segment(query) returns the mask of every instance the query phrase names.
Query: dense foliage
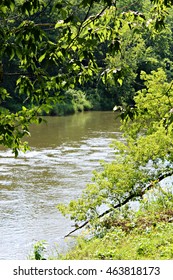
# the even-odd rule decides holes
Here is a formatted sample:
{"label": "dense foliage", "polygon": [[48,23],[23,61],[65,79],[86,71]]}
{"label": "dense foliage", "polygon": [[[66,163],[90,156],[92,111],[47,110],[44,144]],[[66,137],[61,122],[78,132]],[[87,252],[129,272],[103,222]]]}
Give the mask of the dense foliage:
{"label": "dense foliage", "polygon": [[48,244],[44,241],[40,241],[35,244],[33,252],[29,257],[31,259],[43,259],[47,258],[51,259],[74,260],[131,260],[158,260],[173,259],[173,217],[172,219],[173,211],[173,196],[172,191],[168,188],[164,190],[160,188],[156,190],[151,189],[142,199],[138,210],[133,210],[128,207],[123,207],[107,218],[101,221],[100,226],[94,233],[94,235],[91,235],[91,230],[88,238],[88,230],[86,230],[78,237],[76,246],[64,255],[60,254],[57,249],[52,256],[47,254]]}
{"label": "dense foliage", "polygon": [[[87,0],[76,1],[22,0],[2,0],[0,6],[0,81],[1,85],[0,90],[1,103],[0,112],[0,144],[13,149],[16,157],[20,148],[27,149],[27,144],[22,142],[22,137],[29,134],[29,125],[34,122],[41,123],[41,114],[62,109],[57,107],[64,103],[79,111],[93,106],[106,109],[115,104],[120,105],[114,108],[121,110],[122,126],[124,141],[114,143],[115,159],[112,163],[102,163],[102,172],[94,172],[93,183],[88,185],[79,199],[70,202],[69,206],[63,205],[57,206],[62,213],[71,217],[76,224],[83,222],[76,229],[89,225],[95,238],[120,238],[115,231],[108,232],[111,225],[116,228],[120,226],[121,239],[123,244],[126,236],[122,231],[130,230],[132,221],[129,220],[130,226],[126,225],[125,216],[122,224],[117,224],[124,212],[127,219],[134,218],[135,223],[140,226],[139,213],[132,215],[132,211],[128,212],[129,203],[136,201],[142,201],[151,190],[155,191],[161,188],[160,182],[173,175],[173,100],[172,77],[172,10],[173,1],[163,0],[140,1],[136,2],[128,0],[124,1],[105,0],[101,1]],[[165,202],[159,210],[158,227],[151,227],[151,240],[156,229],[163,233],[162,214],[165,218],[164,222],[169,222],[170,204],[172,207],[172,191],[165,191]],[[141,256],[145,258],[151,256],[145,253],[145,241],[141,247],[137,246],[132,258]],[[95,258],[110,258],[112,255],[104,256],[101,249]],[[140,232],[138,227],[134,226],[132,237]],[[126,258],[125,254],[118,257],[118,253],[114,252],[113,258]],[[165,227],[172,233],[172,224]],[[171,248],[166,256],[172,258]],[[141,236],[146,239],[146,231]],[[172,247],[172,240],[169,235],[169,241]],[[98,101],[94,103],[95,95]],[[167,208],[167,212],[162,211]],[[41,258],[40,254],[36,257]],[[150,211],[145,214],[149,215]]]}
{"label": "dense foliage", "polygon": [[89,184],[80,198],[76,201],[71,201],[68,207],[59,207],[63,213],[70,213],[71,217],[76,222],[80,221],[93,220],[93,223],[100,215],[100,208],[103,204],[112,210],[121,206],[134,199],[142,198],[146,191],[157,186],[164,177],[172,175],[173,149],[172,108],[173,96],[172,83],[167,82],[165,73],[160,69],[154,71],[150,74],[142,73],[141,76],[145,81],[146,88],[136,93],[135,100],[136,107],[132,109],[130,113],[124,119],[122,127],[124,131],[124,143],[116,141],[113,145],[115,149],[115,159],[111,164],[102,162],[103,168],[103,173],[94,172],[93,184]]}
{"label": "dense foliage", "polygon": [[[112,30],[105,30],[103,36],[100,28],[100,34],[96,29],[100,20],[104,23],[104,19],[107,15],[103,13],[111,4],[111,1],[103,1],[95,13],[91,17],[91,11],[94,1],[69,2],[63,1],[44,1],[40,0],[24,1],[8,0],[10,1],[3,1],[0,5],[0,17],[1,21],[0,34],[1,46],[0,50],[1,70],[1,128],[1,136],[0,143],[8,147],[12,148],[16,156],[21,145],[21,138],[25,135],[29,134],[29,124],[33,122],[41,122],[41,118],[36,117],[43,112],[49,112],[53,104],[57,103],[63,96],[62,92],[88,80],[98,72],[98,66],[93,55],[96,49]],[[82,10],[82,14],[78,16],[78,9]],[[27,149],[26,144],[23,149]]]}
{"label": "dense foliage", "polygon": [[57,256],[62,259],[95,259],[108,260],[112,259],[125,260],[133,260],[152,259],[156,260],[173,259],[173,236],[172,238],[173,230],[172,220],[173,208],[173,195],[169,191],[165,193],[161,191],[154,192],[150,191],[149,195],[145,196],[141,203],[140,207],[138,211],[130,211],[126,208],[115,215],[106,219],[106,220],[102,222],[102,229],[93,238],[89,239],[81,235],[75,248],[66,254],[66,256]]}
{"label": "dense foliage", "polygon": [[[42,118],[36,116],[44,114],[61,114],[83,109],[112,109],[114,105],[134,104],[133,97],[135,91],[143,87],[140,77],[140,71],[144,70],[148,73],[158,67],[162,67],[168,71],[171,79],[172,75],[172,43],[171,12],[166,22],[167,10],[172,3],[168,1],[138,1],[138,3],[129,0],[125,1],[104,0],[100,1],[83,0],[79,1],[72,0],[68,2],[64,1],[34,0],[29,1],[19,0],[2,0],[0,6],[0,75],[1,105],[0,126],[1,132],[0,143],[12,149],[17,157],[19,147],[27,150],[27,144],[21,141],[24,135],[29,135],[29,124],[35,122],[41,122]],[[76,94],[80,97],[79,102],[83,107],[74,104],[72,94],[70,103],[68,97],[71,89],[76,90]],[[164,34],[153,36],[153,26],[157,29],[167,23]],[[160,42],[164,43],[164,47],[160,49]],[[83,94],[79,94],[79,89]]]}
{"label": "dense foliage", "polygon": [[[122,211],[127,212],[127,207],[134,201],[142,202],[146,194],[153,190],[154,192],[161,187],[161,181],[163,181],[162,188],[164,189],[165,180],[168,176],[170,185],[172,186],[173,164],[173,114],[173,99],[172,80],[171,73],[162,67],[154,70],[146,71],[142,70],[140,76],[140,80],[143,81],[143,86],[134,95],[133,101],[134,105],[125,110],[120,106],[117,108],[121,110],[122,124],[121,128],[123,132],[124,141],[117,141],[112,145],[115,150],[115,160],[111,163],[106,163],[102,162],[102,172],[94,172],[93,183],[88,185],[82,193],[81,197],[76,200],[70,202],[68,206],[59,204],[58,209],[64,214],[69,214],[71,219],[75,221],[76,227],[71,233],[88,225],[96,237],[102,238],[106,234],[106,238],[108,237],[107,233],[112,224],[116,227],[115,220],[120,218]],[[108,230],[104,231],[103,222],[108,223]],[[171,196],[167,193],[169,202],[172,198],[172,189]],[[158,215],[162,216],[163,207]],[[139,257],[139,255],[134,255],[130,258]],[[121,238],[119,244],[125,241]],[[115,60],[120,59],[116,55]],[[114,258],[118,257],[115,252]],[[136,46],[140,45],[140,40]],[[133,215],[131,210],[129,215]],[[136,229],[132,235],[136,234]],[[172,224],[168,227],[172,228]]]}
{"label": "dense foliage", "polygon": [[173,171],[173,114],[173,98],[172,81],[169,83],[167,77],[163,69],[158,69],[157,71],[153,71],[149,74],[143,71],[140,78],[144,80],[145,88],[137,92],[134,99],[136,105],[124,118],[122,125],[122,129],[124,133],[124,141],[112,143],[115,150],[115,160],[111,163],[102,163],[103,168],[102,172],[94,172],[93,183],[89,184],[78,199],[70,202],[68,206],[59,204],[58,208],[64,214],[70,214],[71,219],[75,220],[76,229],[67,235],[71,234],[75,231],[88,225],[89,232],[94,235],[90,240],[83,238],[78,241],[78,244],[73,251],[66,255],[65,259],[159,259],[172,259],[173,255],[172,247],[173,245],[172,233],[173,227],[172,221],[173,193],[172,185]]}

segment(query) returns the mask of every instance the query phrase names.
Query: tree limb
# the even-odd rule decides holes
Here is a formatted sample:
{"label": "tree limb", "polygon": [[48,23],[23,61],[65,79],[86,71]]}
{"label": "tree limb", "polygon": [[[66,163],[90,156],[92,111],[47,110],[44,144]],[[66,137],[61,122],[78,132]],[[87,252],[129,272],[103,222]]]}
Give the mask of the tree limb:
{"label": "tree limb", "polygon": [[[158,183],[164,179],[168,177],[173,175],[173,170],[172,170],[168,172],[168,173],[160,175],[157,179],[153,181],[147,186],[137,193],[136,192],[132,193],[123,201],[115,205],[111,208],[110,208],[98,216],[99,219],[113,211],[113,210],[121,207],[126,204],[130,201],[135,197],[141,197],[149,190],[153,187],[155,183]],[[86,226],[86,225],[90,223],[91,219],[89,219],[79,226],[75,228],[75,229],[71,231],[66,235],[63,237],[65,238],[69,236],[73,233],[80,229],[81,229]]]}
{"label": "tree limb", "polygon": [[91,6],[90,6],[86,15],[84,19],[81,23],[78,29],[76,36],[75,36],[67,47],[66,50],[67,50],[72,46],[74,42],[79,36],[84,28],[88,25],[93,22],[100,17],[107,8],[109,6],[105,6],[97,15],[88,17],[87,19],[87,17],[89,14],[89,12],[91,8],[93,2],[92,0]]}

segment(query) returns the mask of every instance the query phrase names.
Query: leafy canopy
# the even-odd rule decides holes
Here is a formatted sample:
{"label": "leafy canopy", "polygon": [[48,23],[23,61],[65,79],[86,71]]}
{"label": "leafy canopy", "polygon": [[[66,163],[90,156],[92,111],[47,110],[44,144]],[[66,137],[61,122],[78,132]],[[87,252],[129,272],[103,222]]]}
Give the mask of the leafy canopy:
{"label": "leafy canopy", "polygon": [[[43,111],[49,112],[52,105],[61,99],[61,91],[70,88],[87,80],[94,74],[98,72],[98,68],[94,58],[94,52],[99,44],[107,37],[107,33],[111,33],[111,30],[105,28],[104,34],[101,34],[102,30],[98,28],[100,19],[104,23],[105,16],[104,11],[111,5],[111,1],[101,1],[99,8],[98,13],[91,15],[91,9],[95,1],[81,1],[80,3],[73,1],[66,3],[66,1],[47,1],[39,0],[23,1],[7,0],[0,3],[0,39],[1,43],[0,52],[0,81],[1,85],[0,90],[1,99],[0,118],[0,126],[1,130],[0,143],[12,149],[16,157],[20,148],[27,149],[26,143],[22,144],[21,140],[24,136],[29,134],[29,125],[34,122],[41,122],[42,119],[36,117]],[[13,113],[6,106],[6,100],[10,100],[11,103],[15,103],[19,98],[21,106]],[[78,18],[78,10],[86,5],[82,18]],[[43,14],[48,12],[48,18],[43,19]]]}
{"label": "leafy canopy", "polygon": [[[0,103],[0,127],[1,131],[0,140],[0,144],[12,149],[17,157],[19,149],[27,150],[27,143],[22,142],[23,137],[29,134],[29,125],[34,122],[39,123],[43,120],[39,115],[44,111],[49,112],[53,104],[61,100],[61,92],[66,89],[73,88],[90,80],[91,77],[101,77],[104,83],[107,80],[117,81],[121,85],[124,74],[121,68],[114,64],[110,65],[103,70],[96,59],[96,53],[100,50],[103,43],[106,44],[107,53],[115,55],[121,51],[121,29],[123,25],[128,23],[130,29],[138,27],[145,23],[145,18],[143,14],[137,11],[129,11],[125,5],[124,11],[120,1],[108,0],[97,1],[91,0],[72,1],[29,0],[31,1],[15,0],[2,0],[0,4]],[[151,24],[159,28],[164,22],[164,17],[172,1],[152,1],[154,10]],[[11,110],[7,104],[17,104],[17,100],[20,105],[15,110]]]}

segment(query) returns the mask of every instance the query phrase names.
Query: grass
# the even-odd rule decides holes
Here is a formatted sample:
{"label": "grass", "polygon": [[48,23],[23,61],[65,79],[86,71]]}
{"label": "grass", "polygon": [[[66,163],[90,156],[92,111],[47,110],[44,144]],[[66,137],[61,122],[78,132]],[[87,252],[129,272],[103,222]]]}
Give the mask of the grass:
{"label": "grass", "polygon": [[[54,254],[55,257],[47,257],[50,259],[73,260],[168,260],[173,259],[173,196],[172,192],[161,191],[161,192],[152,193],[152,196],[144,197],[140,204],[139,210],[133,211],[127,208],[126,206],[110,216],[99,222],[92,230],[93,235],[90,239],[80,236],[77,241],[77,245],[69,251],[66,255]],[[37,251],[38,251],[40,260],[44,258],[43,254],[44,248],[42,244],[36,244],[34,251],[34,257],[31,259],[38,257]]]}
{"label": "grass", "polygon": [[76,246],[64,256],[61,256],[61,259],[72,260],[140,260],[144,260],[148,259],[153,260],[166,260],[173,259],[173,196],[171,192],[161,192],[163,191],[151,195],[153,196],[144,197],[141,203],[138,211],[132,211],[125,208],[117,215],[112,217],[107,217],[100,225],[101,230],[99,233],[95,230],[95,236],[89,240],[85,238],[80,237]]}
{"label": "grass", "polygon": [[115,228],[110,232],[106,234],[103,238],[96,237],[88,241],[83,238],[80,238],[76,247],[67,254],[61,259],[80,260],[112,260],[142,260],[149,259],[154,260],[173,259],[173,224],[171,223],[160,222],[155,226],[146,227],[144,231],[137,228],[128,232],[123,231],[119,226],[119,228]]}

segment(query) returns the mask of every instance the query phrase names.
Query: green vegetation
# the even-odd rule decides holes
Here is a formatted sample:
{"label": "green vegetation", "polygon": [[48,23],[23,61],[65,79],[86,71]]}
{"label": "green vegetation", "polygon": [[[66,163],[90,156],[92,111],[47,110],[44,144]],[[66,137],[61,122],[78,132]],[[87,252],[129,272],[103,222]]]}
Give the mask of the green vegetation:
{"label": "green vegetation", "polygon": [[87,101],[86,95],[83,91],[79,90],[70,89],[66,91],[66,93],[62,97],[62,101],[52,106],[52,108],[49,113],[51,115],[65,115],[79,112],[91,110],[93,107],[90,101],[88,99]]}
{"label": "green vegetation", "polygon": [[[16,0],[2,0],[0,6],[0,83],[1,105],[0,123],[1,133],[0,144],[12,149],[16,156],[19,149],[27,150],[27,142],[22,143],[23,137],[29,135],[29,127],[31,123],[40,123],[43,118],[37,116],[44,114],[60,115],[88,109],[101,110],[112,110],[115,104],[121,106],[134,105],[133,99],[135,92],[145,87],[140,76],[141,70],[148,74],[160,67],[168,74],[170,81],[172,77],[172,18],[171,1],[138,1],[138,3],[129,0],[125,1],[104,0],[100,1],[88,0],[75,1],[75,0],[66,1],[34,0],[30,1]],[[78,93],[78,97],[74,100],[74,90]],[[164,32],[159,30],[164,26]]]}
{"label": "green vegetation", "polygon": [[79,200],[75,201],[71,201],[68,207],[62,205],[58,207],[65,214],[70,213],[72,219],[76,222],[88,220],[94,220],[98,215],[98,207],[104,204],[113,210],[118,205],[122,205],[132,199],[141,198],[145,192],[149,190],[152,185],[156,185],[167,176],[172,175],[173,143],[172,144],[173,130],[172,116],[173,94],[172,83],[167,82],[165,73],[161,69],[154,71],[150,74],[142,73],[142,77],[145,81],[146,88],[136,93],[134,100],[136,105],[126,116],[123,111],[122,114],[124,119],[121,127],[124,132],[124,143],[117,141],[112,144],[115,149],[115,160],[111,163],[102,163],[103,169],[102,173],[94,172],[93,183],[87,186]]}
{"label": "green vegetation", "polygon": [[47,242],[43,240],[44,241],[37,241],[39,242],[35,243],[33,252],[30,256],[29,254],[29,259],[34,260],[45,260],[44,253],[46,252]]}
{"label": "green vegetation", "polygon": [[[79,199],[72,201],[67,205],[58,205],[58,209],[65,215],[70,215],[71,219],[78,225],[75,230],[88,226],[93,236],[90,240],[80,241],[73,253],[65,257],[70,259],[73,255],[82,258],[119,259],[138,258],[172,258],[173,250],[171,215],[172,215],[172,192],[162,191],[161,182],[165,185],[165,178],[169,178],[172,184],[173,166],[173,103],[172,72],[173,68],[172,53],[172,32],[173,0],[164,0],[138,1],[138,5],[130,0],[122,1],[106,0],[100,1],[88,0],[74,1],[65,1],[33,0],[28,1],[18,0],[3,0],[0,6],[0,62],[0,103],[0,144],[12,149],[16,157],[20,148],[26,151],[28,143],[22,142],[23,137],[29,134],[29,127],[31,123],[38,123],[42,122],[41,114],[61,114],[92,109],[108,109],[116,105],[120,112],[124,141],[112,143],[115,150],[115,160],[110,163],[102,162],[102,172],[94,172],[93,182],[87,186]],[[34,257],[41,260],[44,247],[41,243],[35,247]],[[143,201],[152,189],[155,195],[148,205]],[[140,210],[134,213],[128,206],[133,202],[138,202]],[[103,208],[107,209],[104,213]],[[159,193],[157,198],[157,189]]]}
{"label": "green vegetation", "polygon": [[[135,102],[135,107],[131,108],[128,114],[122,111],[122,129],[124,133],[124,142],[117,141],[112,144],[115,149],[115,160],[110,163],[102,162],[102,172],[94,172],[93,183],[88,185],[84,190],[80,198],[71,202],[67,205],[59,204],[58,209],[65,215],[70,215],[71,219],[78,225],[70,234],[77,230],[82,228],[87,225],[90,229],[94,236],[91,241],[79,242],[76,253],[81,247],[81,254],[78,254],[78,258],[88,257],[99,258],[107,258],[111,257],[120,259],[125,258],[172,258],[172,251],[173,241],[171,236],[167,231],[172,232],[172,224],[167,224],[172,217],[172,207],[173,197],[172,192],[164,192],[161,183],[165,184],[165,178],[170,178],[170,184],[172,189],[173,161],[173,124],[172,120],[173,96],[172,82],[168,82],[167,77],[162,68],[156,71],[152,71],[150,75],[142,72],[141,77],[144,81],[145,88],[137,92],[134,98]],[[155,194],[153,199],[147,209],[143,208],[143,202],[152,190]],[[133,211],[128,211],[129,204],[133,202],[138,202],[141,210],[133,215]],[[131,253],[129,253],[133,238],[136,242]],[[119,241],[114,243],[110,240],[114,235]],[[97,245],[97,251],[96,255],[91,254],[94,250]],[[161,191],[157,202],[157,190]],[[103,206],[107,208],[105,212],[102,210]],[[164,235],[166,239],[166,243],[162,240]],[[105,220],[106,229],[102,220]],[[118,212],[118,218],[114,217]],[[70,259],[73,253],[68,255]],[[104,240],[108,238],[108,243]],[[123,212],[123,220],[121,217]],[[114,246],[112,250],[110,246]],[[126,253],[125,248],[128,248]]]}
{"label": "green vegetation", "polygon": [[114,216],[108,217],[103,220],[101,225],[100,232],[90,240],[86,238],[82,237],[79,238],[77,246],[65,256],[61,256],[62,259],[93,259],[110,260],[110,259],[125,260],[156,259],[154,260],[173,259],[173,195],[169,192],[166,194],[161,193],[156,200],[157,194],[155,194],[155,200],[147,201],[149,200],[145,197],[141,204],[139,210],[135,212],[126,208],[123,209]]}
{"label": "green vegetation", "polygon": [[[48,259],[75,260],[141,260],[145,259],[158,260],[173,259],[173,194],[172,190],[159,188],[155,190],[151,189],[143,198],[140,203],[141,204],[134,207],[125,206],[118,210],[110,216],[106,216],[101,221],[97,221],[99,225],[95,231],[95,227],[86,230],[78,237],[76,246],[69,251],[66,255],[58,254],[58,252],[54,252],[54,256],[49,256]],[[33,259],[44,259],[47,254],[45,245],[45,241],[35,243],[33,254],[28,258]],[[135,210],[134,208],[140,208]]]}

